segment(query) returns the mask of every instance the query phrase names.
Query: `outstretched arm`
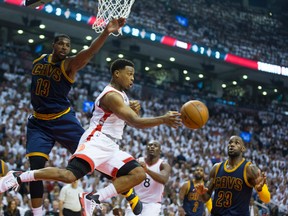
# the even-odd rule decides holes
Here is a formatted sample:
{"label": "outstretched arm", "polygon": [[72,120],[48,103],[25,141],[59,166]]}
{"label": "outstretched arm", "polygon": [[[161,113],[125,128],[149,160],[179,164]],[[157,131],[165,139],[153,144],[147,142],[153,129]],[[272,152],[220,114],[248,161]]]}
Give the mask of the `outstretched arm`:
{"label": "outstretched arm", "polygon": [[124,25],[126,20],[124,18],[120,18],[118,19],[114,19],[110,21],[104,30],[99,36],[99,37],[94,40],[88,48],[81,51],[76,55],[65,60],[65,68],[66,72],[70,78],[74,80],[75,77],[77,72],[78,71],[83,68],[100,49],[104,44],[106,40],[110,34],[111,33],[116,31]]}
{"label": "outstretched arm", "polygon": [[100,102],[100,105],[104,110],[112,112],[119,118],[125,121],[127,124],[136,128],[142,128],[140,129],[148,128],[161,125],[161,124],[165,124],[168,126],[176,128],[181,125],[180,113],[179,113],[175,111],[170,111],[165,114],[165,115],[154,117],[146,118],[142,118],[137,115],[135,111],[125,104],[122,97],[119,93],[115,92],[112,91],[103,96],[103,97]]}
{"label": "outstretched arm", "polygon": [[266,183],[266,177],[265,173],[260,171],[260,169],[256,166],[252,164],[251,165],[247,167],[247,177],[248,181],[255,189],[259,196],[260,200],[264,202],[265,203],[269,203],[270,201],[270,193],[268,187]]}

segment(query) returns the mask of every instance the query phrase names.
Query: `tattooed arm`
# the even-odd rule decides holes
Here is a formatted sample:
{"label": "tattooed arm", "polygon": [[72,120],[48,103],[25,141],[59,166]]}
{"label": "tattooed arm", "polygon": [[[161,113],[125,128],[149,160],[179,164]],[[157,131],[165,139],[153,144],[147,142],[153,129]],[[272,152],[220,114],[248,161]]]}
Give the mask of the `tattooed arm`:
{"label": "tattooed arm", "polygon": [[255,165],[251,164],[251,165],[247,167],[247,179],[249,183],[249,184],[253,186],[257,192],[259,196],[260,200],[266,203],[270,202],[270,193],[267,186],[266,181],[266,176],[264,172],[261,172],[259,168]]}

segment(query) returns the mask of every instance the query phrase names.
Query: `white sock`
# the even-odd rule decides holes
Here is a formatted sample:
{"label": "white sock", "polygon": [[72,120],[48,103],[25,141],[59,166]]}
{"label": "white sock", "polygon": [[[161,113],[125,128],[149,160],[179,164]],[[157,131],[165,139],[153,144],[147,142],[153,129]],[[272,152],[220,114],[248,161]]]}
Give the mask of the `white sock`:
{"label": "white sock", "polygon": [[21,182],[26,182],[35,181],[34,174],[34,170],[30,171],[28,171],[21,174],[20,176]]}
{"label": "white sock", "polygon": [[43,209],[41,205],[40,207],[36,208],[32,208],[33,216],[43,216]]}
{"label": "white sock", "polygon": [[95,194],[99,194],[99,201],[102,202],[102,201],[107,199],[118,195],[118,194],[113,184],[112,183],[110,184],[104,188],[103,188],[96,192],[98,193]]}

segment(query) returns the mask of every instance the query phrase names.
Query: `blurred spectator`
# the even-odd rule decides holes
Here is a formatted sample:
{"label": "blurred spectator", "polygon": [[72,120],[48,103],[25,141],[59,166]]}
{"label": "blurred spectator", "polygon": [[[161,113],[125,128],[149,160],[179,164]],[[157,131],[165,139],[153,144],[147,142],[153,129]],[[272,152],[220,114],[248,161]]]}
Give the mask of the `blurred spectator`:
{"label": "blurred spectator", "polygon": [[19,209],[17,207],[16,201],[14,200],[10,200],[8,203],[7,209],[4,212],[4,216],[21,216],[20,213]]}
{"label": "blurred spectator", "polygon": [[60,191],[59,200],[59,216],[81,216],[81,206],[79,202],[78,195],[78,194],[83,192],[83,189],[79,187],[78,186],[78,180],[70,184],[65,185]]}

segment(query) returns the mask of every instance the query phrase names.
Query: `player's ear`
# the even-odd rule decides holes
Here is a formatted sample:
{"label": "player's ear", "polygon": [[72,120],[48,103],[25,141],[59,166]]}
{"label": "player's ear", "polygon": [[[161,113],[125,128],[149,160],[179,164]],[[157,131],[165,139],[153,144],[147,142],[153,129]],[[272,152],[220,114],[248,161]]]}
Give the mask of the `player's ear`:
{"label": "player's ear", "polygon": [[120,70],[119,72],[119,70],[115,70],[114,73],[114,74],[117,78],[119,75]]}
{"label": "player's ear", "polygon": [[241,151],[244,152],[246,152],[246,147],[244,146],[243,145]]}

